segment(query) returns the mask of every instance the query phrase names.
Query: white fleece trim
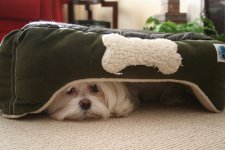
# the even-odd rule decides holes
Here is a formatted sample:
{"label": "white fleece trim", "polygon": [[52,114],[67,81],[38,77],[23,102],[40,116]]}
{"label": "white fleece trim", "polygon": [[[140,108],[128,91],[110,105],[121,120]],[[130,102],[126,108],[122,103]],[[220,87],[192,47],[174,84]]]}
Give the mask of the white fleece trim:
{"label": "white fleece trim", "polygon": [[88,79],[83,79],[70,82],[55,92],[52,96],[42,107],[35,111],[29,113],[25,113],[20,115],[14,115],[2,114],[2,116],[6,118],[10,118],[14,119],[16,118],[20,118],[29,114],[35,114],[40,113],[46,109],[51,103],[57,94],[60,92],[70,84],[74,83],[87,82],[104,82],[102,81],[109,82],[150,82],[148,83],[155,82],[171,82],[178,83],[189,86],[193,91],[195,95],[201,104],[208,110],[212,112],[221,112],[221,111],[217,109],[205,94],[197,85],[191,82],[183,80],[167,79],[124,79],[120,78],[116,79],[108,78],[92,78]]}
{"label": "white fleece trim", "polygon": [[129,66],[143,65],[151,67],[156,67],[164,74],[172,74],[176,72],[181,64],[181,60],[182,60],[181,56],[177,51],[177,44],[171,40],[165,39],[142,39],[134,37],[130,38],[125,37],[118,34],[107,34],[102,36],[102,40],[104,45],[106,46],[106,50],[103,56],[102,61],[102,65],[105,70],[110,73],[118,74],[122,74],[120,71]]}

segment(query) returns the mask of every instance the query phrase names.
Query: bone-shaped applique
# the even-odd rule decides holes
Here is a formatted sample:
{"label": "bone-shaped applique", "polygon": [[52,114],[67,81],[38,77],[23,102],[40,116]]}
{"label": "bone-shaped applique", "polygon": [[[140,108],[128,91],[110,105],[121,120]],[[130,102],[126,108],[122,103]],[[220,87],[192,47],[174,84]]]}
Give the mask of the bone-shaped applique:
{"label": "bone-shaped applique", "polygon": [[102,58],[102,65],[105,70],[110,73],[119,74],[123,74],[119,72],[128,66],[132,66],[141,65],[157,67],[161,73],[166,74],[172,74],[176,72],[181,64],[181,60],[182,60],[181,56],[177,51],[177,44],[171,40],[165,39],[145,39],[126,37],[122,36],[118,34],[107,34],[102,36],[102,40],[104,45],[106,46],[106,50]]}

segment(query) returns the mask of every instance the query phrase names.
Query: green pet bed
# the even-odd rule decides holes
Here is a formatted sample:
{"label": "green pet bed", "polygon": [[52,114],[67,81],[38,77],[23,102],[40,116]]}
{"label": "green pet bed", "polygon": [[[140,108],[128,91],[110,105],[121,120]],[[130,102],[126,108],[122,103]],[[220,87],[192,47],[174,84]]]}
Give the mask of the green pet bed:
{"label": "green pet bed", "polygon": [[221,42],[212,39],[206,36],[200,34],[188,33],[176,34],[156,33],[147,31],[135,30],[125,30],[98,28],[91,28],[77,25],[49,22],[32,22],[19,30],[13,31],[2,40],[0,48],[0,106],[3,116],[9,118],[18,118],[31,113],[39,113],[46,109],[51,101],[55,92],[61,89],[70,82],[97,81],[112,81],[135,82],[176,82],[190,87],[201,104],[210,111],[215,112],[219,112],[224,109],[225,103],[225,45]]}

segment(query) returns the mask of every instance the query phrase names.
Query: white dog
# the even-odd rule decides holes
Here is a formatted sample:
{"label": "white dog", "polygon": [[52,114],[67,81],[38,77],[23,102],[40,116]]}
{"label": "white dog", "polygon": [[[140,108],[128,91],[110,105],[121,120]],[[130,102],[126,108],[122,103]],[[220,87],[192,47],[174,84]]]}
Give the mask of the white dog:
{"label": "white dog", "polygon": [[126,116],[134,110],[138,102],[136,98],[133,99],[124,83],[116,82],[102,82],[90,83],[86,82],[84,83],[72,83],[69,85],[56,95],[52,102],[47,109],[48,114],[53,118],[58,120],[62,120],[66,119],[73,120],[98,119],[107,119],[110,117],[119,117]]}
{"label": "white dog", "polygon": [[175,105],[184,104],[184,105],[197,101],[194,96],[192,92],[188,90],[186,86],[175,83],[126,83],[126,84],[119,82],[85,82],[79,83],[73,82],[56,94],[51,103],[47,109],[48,114],[53,118],[59,120],[69,119],[72,120],[98,119],[107,119],[110,117],[121,117],[126,116],[132,112],[138,105],[139,101],[138,96],[143,101],[159,101],[165,104]]}

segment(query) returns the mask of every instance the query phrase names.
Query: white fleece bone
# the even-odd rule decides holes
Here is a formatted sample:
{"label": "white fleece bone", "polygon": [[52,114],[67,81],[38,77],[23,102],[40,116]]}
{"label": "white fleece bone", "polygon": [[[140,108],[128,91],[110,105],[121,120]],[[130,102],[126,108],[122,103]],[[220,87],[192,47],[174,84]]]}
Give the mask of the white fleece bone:
{"label": "white fleece bone", "polygon": [[177,51],[177,46],[175,42],[165,39],[153,39],[151,40],[147,39],[133,38],[129,38],[122,36],[118,34],[107,34],[102,36],[102,40],[105,46],[106,46],[106,50],[103,56],[102,61],[102,65],[105,70],[110,73],[119,74],[123,74],[119,72],[128,66],[144,65],[147,66],[153,66],[158,68],[161,73],[166,74],[171,74],[176,72],[181,64],[181,55]]}

